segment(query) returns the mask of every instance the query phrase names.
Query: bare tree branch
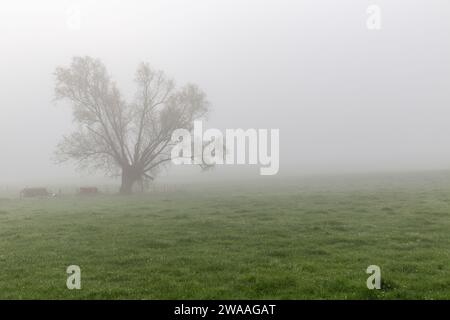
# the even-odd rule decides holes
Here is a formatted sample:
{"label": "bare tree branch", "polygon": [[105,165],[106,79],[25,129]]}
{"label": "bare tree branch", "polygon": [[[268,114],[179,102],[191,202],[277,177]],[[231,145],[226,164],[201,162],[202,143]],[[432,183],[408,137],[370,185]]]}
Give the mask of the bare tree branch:
{"label": "bare tree branch", "polygon": [[192,130],[193,121],[206,115],[209,107],[205,94],[196,86],[191,84],[179,89],[175,87],[174,81],[166,76],[162,71],[151,69],[147,63],[140,64],[136,72],[135,81],[137,88],[135,99],[131,104],[125,101],[116,85],[111,79],[100,60],[89,57],[74,57],[69,67],[57,67],[55,73],[55,100],[68,100],[72,107],[74,119],[79,128],[69,136],[63,138],[56,151],[60,161],[74,160],[81,167],[89,167],[113,173],[121,170],[122,178],[121,192],[130,193],[135,182],[145,179],[154,180],[153,173],[170,160],[171,136],[174,130],[180,128]]}

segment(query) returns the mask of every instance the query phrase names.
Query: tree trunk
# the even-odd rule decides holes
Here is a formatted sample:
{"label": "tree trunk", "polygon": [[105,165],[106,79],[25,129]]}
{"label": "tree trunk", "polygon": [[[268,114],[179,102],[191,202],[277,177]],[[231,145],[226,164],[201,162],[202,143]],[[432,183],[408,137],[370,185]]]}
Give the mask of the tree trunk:
{"label": "tree trunk", "polygon": [[129,167],[131,168],[123,168],[122,171],[122,180],[120,189],[120,193],[126,195],[132,194],[134,185],[138,179],[136,172],[133,168]]}

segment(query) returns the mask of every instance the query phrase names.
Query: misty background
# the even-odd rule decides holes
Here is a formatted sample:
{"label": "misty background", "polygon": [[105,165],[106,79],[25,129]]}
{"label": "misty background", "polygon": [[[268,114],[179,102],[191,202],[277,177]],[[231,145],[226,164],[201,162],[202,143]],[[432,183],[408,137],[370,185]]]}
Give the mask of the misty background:
{"label": "misty background", "polygon": [[[126,97],[132,99],[135,89],[133,81],[136,68],[141,61],[147,61],[154,67],[163,70],[181,85],[190,82],[196,83],[205,91],[213,107],[205,127],[224,128],[280,128],[280,175],[299,174],[429,170],[450,170],[450,3],[446,0],[348,1],[317,0],[225,1],[200,0],[104,1],[4,1],[0,6],[0,184],[16,183],[23,184],[94,180],[104,176],[77,172],[72,165],[55,165],[52,159],[56,144],[72,130],[71,111],[67,105],[53,103],[54,78],[52,74],[57,66],[68,66],[73,56],[89,55],[102,60]],[[259,175],[259,166],[245,167],[232,166],[205,173],[208,178],[232,177],[241,178],[243,169],[248,175]],[[373,4],[380,5],[382,16],[382,30],[367,30],[367,7]],[[199,169],[172,167],[166,176],[183,178],[188,173]],[[81,11],[79,29],[71,21],[77,9]]]}

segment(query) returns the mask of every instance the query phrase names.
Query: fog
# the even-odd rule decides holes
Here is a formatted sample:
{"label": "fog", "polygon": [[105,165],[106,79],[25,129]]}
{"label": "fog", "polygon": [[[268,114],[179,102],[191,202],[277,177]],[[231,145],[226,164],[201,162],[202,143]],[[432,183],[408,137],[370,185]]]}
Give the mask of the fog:
{"label": "fog", "polygon": [[[91,174],[79,172],[72,165],[56,165],[52,159],[56,143],[72,129],[71,110],[67,104],[54,102],[54,71],[57,66],[68,66],[73,56],[91,56],[102,60],[126,97],[132,99],[134,91],[133,77],[139,62],[148,61],[153,67],[162,69],[179,83],[194,82],[205,91],[211,104],[211,112],[205,126],[213,128],[273,128],[280,129],[280,175],[297,174],[431,170],[450,169],[450,4],[448,0],[346,1],[322,0],[272,1],[167,0],[155,1],[56,1],[3,1],[0,10],[1,67],[0,80],[0,184],[93,179]],[[371,3],[381,7],[382,25],[380,31],[366,28],[367,8]],[[211,178],[218,178],[225,172],[238,174],[243,168],[227,166],[206,174]],[[183,176],[183,169],[178,167],[164,174],[172,177]],[[80,14],[79,27],[72,19],[78,7]],[[251,174],[258,174],[257,168],[245,168]]]}

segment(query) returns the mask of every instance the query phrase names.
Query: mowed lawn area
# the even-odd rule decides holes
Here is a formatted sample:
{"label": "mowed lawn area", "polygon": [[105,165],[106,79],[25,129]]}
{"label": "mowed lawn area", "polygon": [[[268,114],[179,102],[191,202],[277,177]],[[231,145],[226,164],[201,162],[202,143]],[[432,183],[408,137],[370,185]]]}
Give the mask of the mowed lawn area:
{"label": "mowed lawn area", "polygon": [[[291,179],[268,184],[250,183],[239,186],[200,185],[171,192],[129,196],[105,195],[94,197],[65,196],[53,199],[0,199],[0,299],[234,299],[427,299],[450,298],[450,180],[447,172],[444,177],[440,174],[378,178],[372,176],[353,178],[334,177],[329,179]],[[381,290],[368,290],[366,285],[368,265],[380,265],[383,282]],[[67,290],[66,285],[66,267],[80,265],[82,290]]]}

